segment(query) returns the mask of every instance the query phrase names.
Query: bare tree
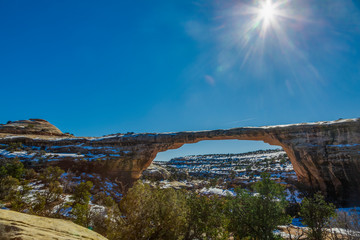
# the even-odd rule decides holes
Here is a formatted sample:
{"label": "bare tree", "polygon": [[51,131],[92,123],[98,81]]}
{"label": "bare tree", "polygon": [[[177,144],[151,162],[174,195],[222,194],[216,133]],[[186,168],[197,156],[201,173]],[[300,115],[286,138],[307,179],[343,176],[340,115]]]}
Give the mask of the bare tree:
{"label": "bare tree", "polygon": [[337,217],[333,219],[330,223],[330,227],[329,229],[330,235],[330,239],[333,240],[343,239],[350,240],[359,240],[360,238],[360,213],[357,212],[356,209],[353,209],[348,212],[342,212],[338,211],[337,213]]}

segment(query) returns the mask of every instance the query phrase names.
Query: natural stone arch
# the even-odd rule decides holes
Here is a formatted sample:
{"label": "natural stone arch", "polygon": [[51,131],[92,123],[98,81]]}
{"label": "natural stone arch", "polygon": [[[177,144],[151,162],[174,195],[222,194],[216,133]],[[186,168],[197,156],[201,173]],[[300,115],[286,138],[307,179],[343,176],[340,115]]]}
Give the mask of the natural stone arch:
{"label": "natural stone arch", "polygon": [[[75,153],[79,152],[85,155],[89,153],[88,147],[102,148],[104,152],[110,147],[120,153],[115,157],[109,157],[103,166],[94,167],[94,163],[88,162],[80,167],[86,167],[91,171],[96,171],[106,175],[119,178],[130,183],[138,179],[143,171],[148,167],[155,158],[158,152],[179,148],[185,144],[195,143],[204,140],[221,140],[230,139],[263,141],[268,144],[281,146],[290,159],[299,181],[316,190],[320,190],[329,196],[341,201],[360,202],[360,119],[352,119],[324,122],[297,124],[279,126],[236,128],[224,130],[167,133],[117,134],[101,137],[90,138],[86,137],[75,137],[60,133],[55,127],[51,127],[46,120],[32,120],[13,122],[0,126],[0,143],[21,142],[30,146],[38,146],[51,148],[53,146],[62,147],[63,151]],[[23,129],[27,129],[26,124],[36,125],[29,132],[17,130],[21,124]],[[74,160],[73,167],[78,163]],[[62,164],[54,161],[53,164]]]}
{"label": "natural stone arch", "polygon": [[[154,140],[152,152],[147,156],[140,156],[140,158],[145,157],[142,170],[146,169],[152,162],[158,152],[179,148],[185,144],[194,143],[205,140],[222,140],[226,139],[249,140],[260,140],[271,145],[276,145],[281,147],[287,154],[293,166],[299,181],[311,188],[315,190],[319,190],[331,197],[340,201],[344,201],[355,202],[359,201],[360,185],[360,123],[357,118],[356,120],[345,120],[330,122],[322,122],[318,123],[254,128],[238,128],[226,130],[220,130],[193,132],[183,132],[168,134],[158,134]],[[141,173],[141,171],[134,175],[136,179]]]}

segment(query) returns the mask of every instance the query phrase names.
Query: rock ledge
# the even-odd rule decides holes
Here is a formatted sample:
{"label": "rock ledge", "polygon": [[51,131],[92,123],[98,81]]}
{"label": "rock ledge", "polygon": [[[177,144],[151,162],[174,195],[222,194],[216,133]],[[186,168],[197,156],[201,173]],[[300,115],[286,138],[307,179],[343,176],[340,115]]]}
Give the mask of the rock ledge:
{"label": "rock ledge", "polygon": [[0,210],[0,240],[16,239],[19,240],[49,240],[53,239],[64,240],[106,240],[106,238],[95,232],[65,220],[41,217],[17,212],[9,210]]}

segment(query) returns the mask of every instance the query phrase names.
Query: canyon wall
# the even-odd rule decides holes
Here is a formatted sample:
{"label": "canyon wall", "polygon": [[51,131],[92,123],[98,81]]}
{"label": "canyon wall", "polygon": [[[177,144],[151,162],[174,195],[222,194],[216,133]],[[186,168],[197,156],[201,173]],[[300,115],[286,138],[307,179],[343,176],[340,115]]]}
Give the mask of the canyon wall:
{"label": "canyon wall", "polygon": [[[19,142],[28,148],[43,150],[43,157],[53,164],[66,168],[78,166],[79,169],[101,173],[129,183],[139,178],[143,170],[148,167],[159,152],[179,148],[185,144],[190,144],[205,140],[223,140],[227,139],[250,140],[260,140],[273,145],[281,146],[288,155],[300,182],[315,190],[319,190],[331,197],[341,202],[349,201],[353,202],[360,201],[360,119],[349,119],[326,122],[309,123],[274,126],[238,128],[220,130],[165,133],[115,134],[102,137],[75,137],[63,134],[54,128],[49,127],[49,123],[43,120],[35,119],[24,121],[18,121],[0,125],[0,145],[7,146]],[[37,157],[32,153],[24,153],[23,157],[29,159]],[[15,153],[10,153],[3,150],[0,155],[10,157]],[[35,130],[32,126],[28,133],[24,129],[28,128],[26,124],[37,125]],[[45,124],[49,134],[41,130],[41,124]]]}

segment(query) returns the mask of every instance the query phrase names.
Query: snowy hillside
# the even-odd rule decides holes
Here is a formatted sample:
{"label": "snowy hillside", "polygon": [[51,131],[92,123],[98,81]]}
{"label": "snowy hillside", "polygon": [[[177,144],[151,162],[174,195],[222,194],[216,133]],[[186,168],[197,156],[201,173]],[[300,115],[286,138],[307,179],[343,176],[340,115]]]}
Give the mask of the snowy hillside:
{"label": "snowy hillside", "polygon": [[216,177],[229,177],[246,180],[259,178],[261,173],[265,171],[271,173],[272,178],[277,179],[297,179],[291,163],[288,158],[285,152],[281,150],[261,150],[259,151],[237,154],[218,154],[194,155],[172,159],[167,162],[156,162],[156,164],[162,165],[171,168],[186,172],[191,176]]}

